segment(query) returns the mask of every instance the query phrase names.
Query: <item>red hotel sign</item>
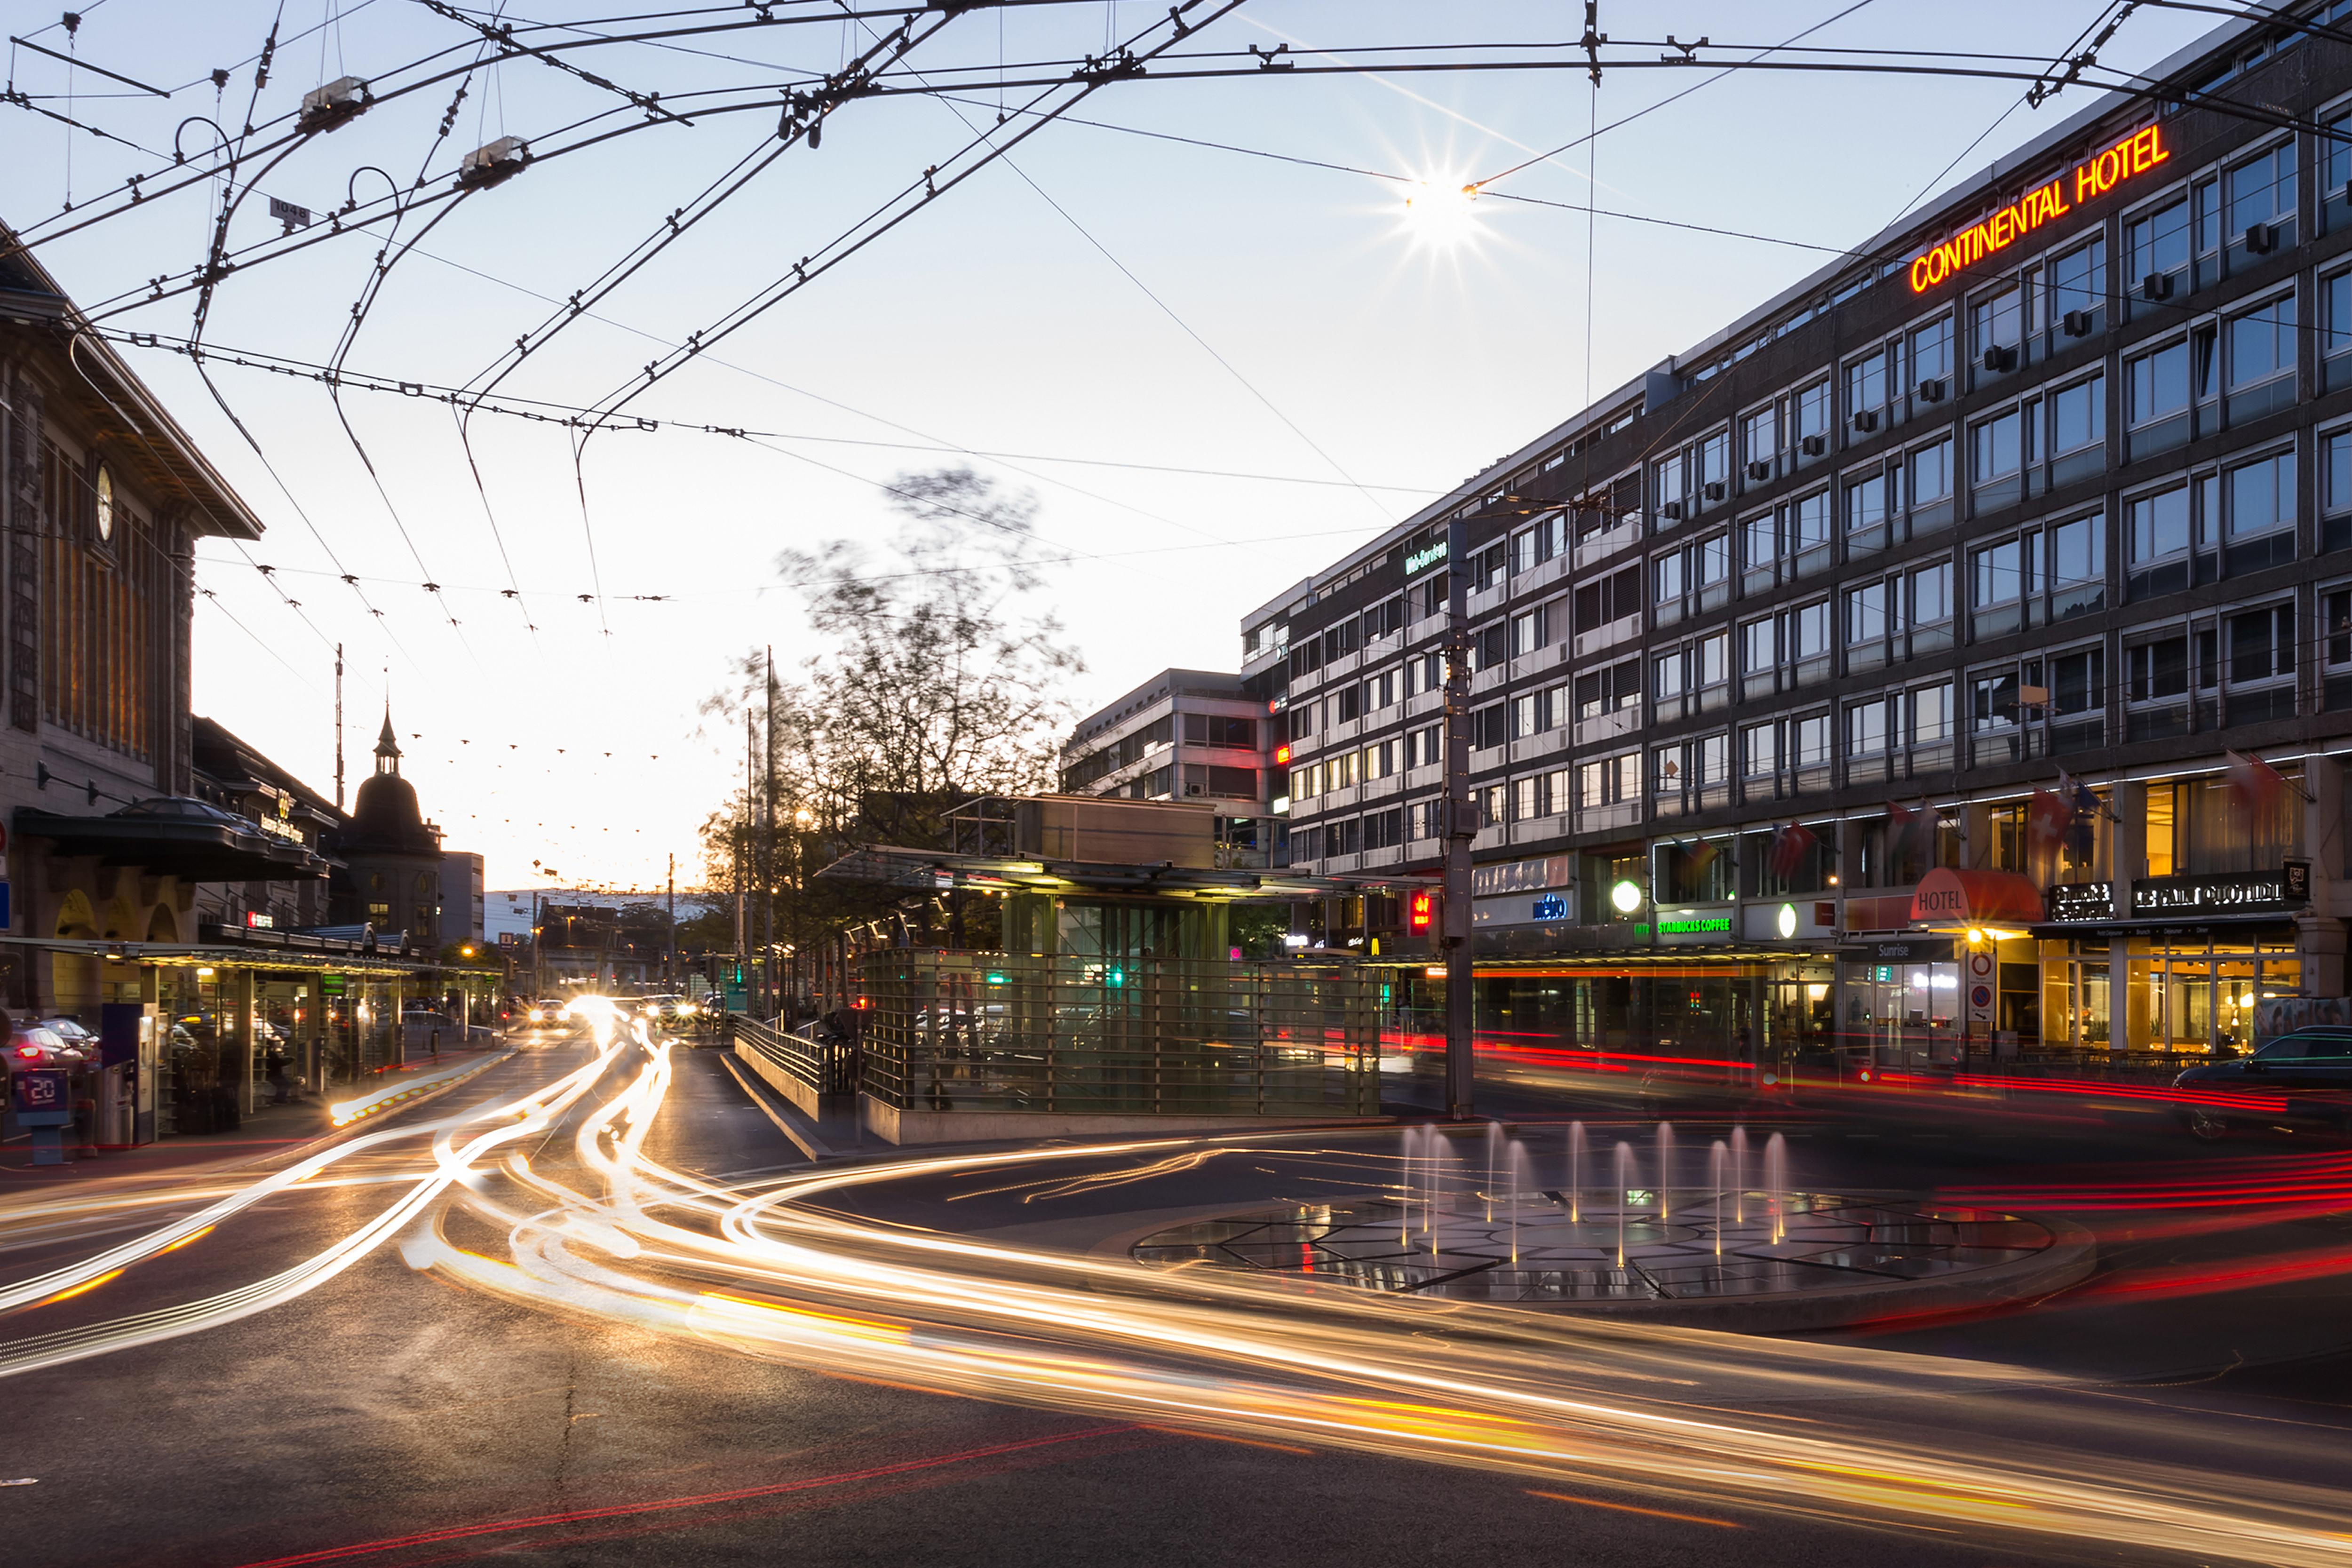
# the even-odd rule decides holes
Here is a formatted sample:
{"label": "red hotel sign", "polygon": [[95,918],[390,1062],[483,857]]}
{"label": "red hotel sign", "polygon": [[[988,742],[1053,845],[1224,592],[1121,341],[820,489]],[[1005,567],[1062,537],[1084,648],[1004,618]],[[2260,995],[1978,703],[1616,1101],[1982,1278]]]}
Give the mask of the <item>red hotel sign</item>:
{"label": "red hotel sign", "polygon": [[2152,125],[2084,161],[2067,175],[2062,175],[1915,258],[1907,271],[1912,291],[1923,293],[2089,199],[2100,196],[2119,184],[2168,160],[2170,153],[2160,145],[2159,128]]}

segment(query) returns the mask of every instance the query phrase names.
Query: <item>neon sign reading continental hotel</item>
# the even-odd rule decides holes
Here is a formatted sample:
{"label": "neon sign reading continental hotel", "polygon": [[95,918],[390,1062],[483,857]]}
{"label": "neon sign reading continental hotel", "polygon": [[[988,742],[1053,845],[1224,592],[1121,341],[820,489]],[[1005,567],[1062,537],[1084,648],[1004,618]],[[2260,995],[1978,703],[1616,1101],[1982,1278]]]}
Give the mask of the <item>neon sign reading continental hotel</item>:
{"label": "neon sign reading continental hotel", "polygon": [[2162,146],[2158,127],[2151,125],[2080,163],[2070,174],[2054,179],[1915,258],[1907,271],[1912,292],[1923,293],[2084,202],[2103,195],[2119,184],[2168,160],[2170,152]]}

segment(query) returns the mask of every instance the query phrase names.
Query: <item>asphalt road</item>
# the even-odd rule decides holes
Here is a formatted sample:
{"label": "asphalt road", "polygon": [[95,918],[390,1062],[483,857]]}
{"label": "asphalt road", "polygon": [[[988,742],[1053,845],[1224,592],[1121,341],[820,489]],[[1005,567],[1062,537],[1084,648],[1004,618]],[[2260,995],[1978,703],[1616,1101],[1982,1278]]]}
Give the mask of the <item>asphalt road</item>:
{"label": "asphalt road", "polygon": [[[388,1245],[305,1295],[226,1325],[0,1379],[0,1563],[56,1565],[445,1563],[909,1564],[1188,1563],[1995,1564],[2160,1559],[1970,1532],[1866,1528],[1847,1521],[1696,1504],[1307,1446],[1235,1441],[824,1374],[558,1310],[514,1305],[415,1271]],[[2097,1379],[2068,1398],[2112,1406],[2116,1454],[2178,1458],[2184,1441],[2222,1464],[2284,1452],[2319,1486],[2352,1483],[2352,1316],[2345,1273],[2310,1261],[2352,1246],[2340,1212],[2194,1229],[2187,1209],[2092,1215],[2110,1254],[2105,1277],[2153,1283],[2015,1313],[1844,1336],[1882,1348],[2011,1361]],[[2185,1163],[2225,1178],[2303,1149],[2191,1150],[2163,1129],[2063,1118],[2016,1127],[1908,1112],[1865,1125],[1826,1116],[1789,1124],[1793,1167],[1821,1184],[2111,1194]],[[170,1309],[239,1288],[316,1254],[381,1211],[422,1164],[414,1142],[336,1166],[335,1182],[289,1190],[81,1295],[6,1315],[7,1342]],[[708,1050],[678,1053],[677,1079],[645,1147],[662,1164],[725,1184],[798,1166],[802,1157]],[[201,1204],[231,1181],[115,1194],[123,1206],[68,1222],[25,1223],[26,1192],[0,1192],[0,1282],[18,1281]],[[588,1059],[583,1042],[545,1043],[408,1116],[425,1120],[549,1082]],[[874,1203],[985,1231],[1038,1223],[1017,1194],[947,1205],[950,1194],[908,1189]],[[2002,1442],[2034,1416],[2027,1394],[2002,1415],[1954,1413],[1955,1450]],[[1278,1167],[1236,1169],[1200,1194],[1254,1202],[1289,1179]],[[560,1168],[569,1139],[560,1129],[539,1140],[533,1157]]]}

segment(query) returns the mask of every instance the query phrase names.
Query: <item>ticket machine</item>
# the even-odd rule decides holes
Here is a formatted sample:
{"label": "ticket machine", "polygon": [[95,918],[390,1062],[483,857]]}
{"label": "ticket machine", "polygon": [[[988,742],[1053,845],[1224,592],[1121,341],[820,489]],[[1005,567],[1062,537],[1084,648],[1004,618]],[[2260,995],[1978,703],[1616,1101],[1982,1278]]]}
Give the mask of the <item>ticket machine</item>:
{"label": "ticket machine", "polygon": [[95,1085],[96,1118],[93,1141],[100,1145],[127,1146],[156,1141],[156,1097],[160,1063],[161,1026],[157,1005],[144,1003],[108,1003],[101,1005],[100,1029],[100,1067]]}

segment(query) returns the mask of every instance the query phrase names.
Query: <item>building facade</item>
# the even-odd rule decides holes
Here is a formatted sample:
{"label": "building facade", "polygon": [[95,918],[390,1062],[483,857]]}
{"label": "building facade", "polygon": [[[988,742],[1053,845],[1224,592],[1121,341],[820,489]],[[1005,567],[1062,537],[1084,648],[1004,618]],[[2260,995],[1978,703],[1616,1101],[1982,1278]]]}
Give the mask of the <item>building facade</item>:
{"label": "building facade", "polygon": [[1061,775],[1063,793],[1205,803],[1217,811],[1219,848],[1232,866],[1262,865],[1286,850],[1286,824],[1273,814],[1269,784],[1284,758],[1267,699],[1249,693],[1237,675],[1172,668],[1161,671],[1116,700],[1080,720],[1063,748]]}
{"label": "building facade", "polygon": [[486,897],[482,857],[478,853],[448,851],[444,853],[440,884],[443,899],[440,940],[445,946],[484,942],[486,935]]}
{"label": "building facade", "polygon": [[[1742,320],[1608,395],[1244,621],[1243,691],[1278,710],[1290,758],[1270,792],[1300,868],[1364,879],[1366,893],[1326,904],[1316,940],[1418,966],[1429,952],[1412,909],[1438,866],[1447,575],[1469,574],[1480,1030],[1631,1049],[1843,1049],[1889,1060],[1951,1060],[1963,1050],[2207,1053],[2244,1047],[2259,1019],[2346,994],[2345,763],[2352,755],[2352,46],[2268,21],[2229,24],[2153,75],[2185,102],[2110,95]],[[1467,559],[1447,559],[1454,519],[1467,521]]]}
{"label": "building facade", "polygon": [[332,889],[338,925],[362,926],[395,944],[413,940],[429,948],[440,945],[444,915],[442,830],[424,818],[415,790],[400,773],[401,754],[387,710],[375,750],[375,771],[357,789],[349,818],[334,837],[331,847],[340,861]]}

